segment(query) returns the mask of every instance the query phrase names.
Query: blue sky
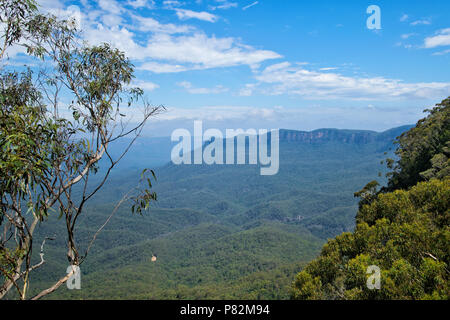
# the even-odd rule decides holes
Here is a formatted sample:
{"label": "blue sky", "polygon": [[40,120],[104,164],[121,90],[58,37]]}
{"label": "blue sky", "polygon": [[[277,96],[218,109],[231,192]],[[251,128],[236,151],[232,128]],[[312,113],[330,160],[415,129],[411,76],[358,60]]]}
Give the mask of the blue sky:
{"label": "blue sky", "polygon": [[[41,0],[42,10],[61,15],[78,16],[85,40],[93,44],[108,42],[126,52],[136,66],[136,84],[142,86],[152,103],[165,105],[169,111],[153,121],[147,133],[151,135],[167,135],[176,127],[191,127],[194,119],[205,120],[206,126],[224,128],[283,128],[309,130],[326,127],[383,130],[400,125],[413,123],[423,116],[422,110],[435,104],[450,95],[450,0],[409,1],[359,1],[195,0],[178,1],[146,0],[113,1],[109,0],[88,1]],[[369,16],[366,12],[368,5],[378,5],[381,11],[381,30],[369,30],[365,24]]]}

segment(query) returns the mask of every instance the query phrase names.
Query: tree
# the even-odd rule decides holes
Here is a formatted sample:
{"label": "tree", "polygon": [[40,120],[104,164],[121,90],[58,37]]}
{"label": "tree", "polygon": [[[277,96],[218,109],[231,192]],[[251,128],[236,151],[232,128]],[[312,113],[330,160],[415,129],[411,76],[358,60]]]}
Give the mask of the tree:
{"label": "tree", "polygon": [[424,110],[430,114],[425,118],[419,121],[415,127],[401,135],[397,140],[398,147],[396,151],[398,158],[397,162],[391,162],[393,171],[388,174],[389,180],[388,186],[382,191],[391,191],[399,189],[406,189],[414,185],[420,181],[425,181],[435,178],[442,178],[450,174],[450,96],[430,110]]}
{"label": "tree", "polygon": [[[430,112],[429,116],[419,121],[416,126],[398,138],[399,147],[395,153],[400,157],[396,162],[388,161],[393,169],[387,186],[377,191],[378,183],[373,181],[355,195],[361,198],[359,209],[356,218],[356,227],[354,233],[345,233],[327,242],[323,248],[320,256],[305,267],[297,276],[292,289],[292,299],[449,299],[450,295],[449,272],[450,209],[449,140],[449,115],[450,99],[446,99]],[[381,290],[371,290],[366,284],[368,266],[378,266],[381,271]]]}
{"label": "tree", "polygon": [[[143,177],[149,185],[146,189],[137,188],[131,191],[121,199],[105,223],[99,229],[86,249],[82,250],[77,244],[75,226],[87,203],[105,184],[112,170],[129,150],[142,131],[147,120],[163,110],[161,106],[153,107],[145,99],[143,89],[131,87],[134,69],[132,64],[123,53],[107,44],[91,46],[81,42],[80,35],[73,20],[60,20],[53,16],[39,14],[35,2],[31,0],[0,0],[1,13],[0,20],[4,26],[2,36],[0,80],[0,192],[0,272],[3,283],[0,287],[0,299],[14,287],[22,299],[26,299],[30,272],[38,268],[45,262],[43,254],[39,263],[32,265],[33,236],[38,223],[45,221],[49,214],[58,213],[65,221],[67,236],[67,257],[73,272],[61,277],[54,285],[32,298],[37,299],[54,291],[72,276],[76,267],[83,263],[95,238],[116,211],[118,207],[129,200],[133,202],[133,210],[141,214],[156,197],[156,193],[152,192],[150,178],[155,178],[154,172],[144,170]],[[29,55],[42,59],[43,67],[16,71],[7,66],[7,51],[12,46],[24,46]],[[131,140],[119,157],[113,158],[109,152],[111,144],[126,137]],[[138,122],[133,125],[125,111],[137,104],[141,105],[142,114]],[[99,164],[101,159],[105,169],[99,172]],[[63,100],[70,101],[66,108]]]}

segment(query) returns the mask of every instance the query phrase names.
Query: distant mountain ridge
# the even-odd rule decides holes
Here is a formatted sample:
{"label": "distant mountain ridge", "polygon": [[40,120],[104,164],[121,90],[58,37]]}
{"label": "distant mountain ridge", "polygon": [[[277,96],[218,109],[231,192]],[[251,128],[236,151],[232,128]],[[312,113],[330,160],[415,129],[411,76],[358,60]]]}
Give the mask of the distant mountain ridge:
{"label": "distant mountain ridge", "polygon": [[293,142],[316,143],[332,142],[333,141],[347,143],[365,144],[375,142],[391,142],[402,133],[414,126],[412,124],[399,127],[380,132],[365,130],[353,130],[343,129],[325,128],[312,131],[302,131],[282,129],[280,131],[280,141]]}
{"label": "distant mountain ridge", "polygon": [[[399,127],[380,132],[365,130],[356,130],[344,129],[324,128],[311,131],[304,131],[288,129],[280,129],[280,143],[293,142],[297,142],[309,144],[317,144],[331,142],[338,142],[350,144],[354,143],[358,145],[363,145],[376,142],[382,142],[386,144],[392,143],[395,138],[412,127],[412,124]],[[151,167],[155,168],[165,165],[171,161],[171,149],[179,142],[172,142],[170,137],[140,137],[135,143],[119,165],[122,168],[127,169],[134,168]],[[116,142],[110,146],[110,154],[117,158],[130,141],[125,138],[120,141]]]}

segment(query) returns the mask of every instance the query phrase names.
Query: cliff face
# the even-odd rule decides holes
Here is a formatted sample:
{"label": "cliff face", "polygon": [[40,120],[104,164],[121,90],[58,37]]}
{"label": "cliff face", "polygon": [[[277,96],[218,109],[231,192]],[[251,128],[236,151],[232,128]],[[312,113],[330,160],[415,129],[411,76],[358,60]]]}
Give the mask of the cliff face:
{"label": "cliff face", "polygon": [[377,141],[380,142],[391,142],[398,136],[410,128],[412,126],[405,126],[392,129],[381,133],[373,131],[359,130],[320,129],[310,132],[290,130],[280,130],[280,140],[287,142],[297,142],[313,144],[319,143],[335,142],[357,144],[365,144]]}

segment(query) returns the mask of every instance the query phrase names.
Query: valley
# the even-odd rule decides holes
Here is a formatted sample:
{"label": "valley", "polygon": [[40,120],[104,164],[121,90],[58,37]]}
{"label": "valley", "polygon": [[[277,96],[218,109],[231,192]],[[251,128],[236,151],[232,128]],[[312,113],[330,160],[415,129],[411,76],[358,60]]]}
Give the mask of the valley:
{"label": "valley", "polygon": [[[384,132],[326,129],[309,132],[280,130],[280,171],[275,176],[261,176],[257,165],[160,165],[165,156],[170,157],[169,139],[147,140],[136,145],[80,219],[78,227],[78,242],[83,247],[109,215],[116,201],[138,182],[140,170],[136,168],[152,167],[158,176],[154,188],[158,195],[158,201],[142,216],[132,214],[127,206],[122,207],[98,237],[86,261],[82,266],[82,290],[68,290],[65,286],[47,298],[55,299],[289,299],[292,281],[305,264],[317,256],[326,240],[354,228],[354,219],[357,209],[357,200],[352,195],[386,169],[379,163],[392,153],[392,141],[410,127],[401,127]],[[56,241],[47,242],[45,250],[46,264],[33,275],[31,291],[37,292],[63,274],[67,267],[61,221],[51,216],[50,221],[39,228],[36,247],[44,236],[55,235]],[[156,155],[156,161],[151,163],[152,154]],[[158,260],[151,261],[154,254]]]}

